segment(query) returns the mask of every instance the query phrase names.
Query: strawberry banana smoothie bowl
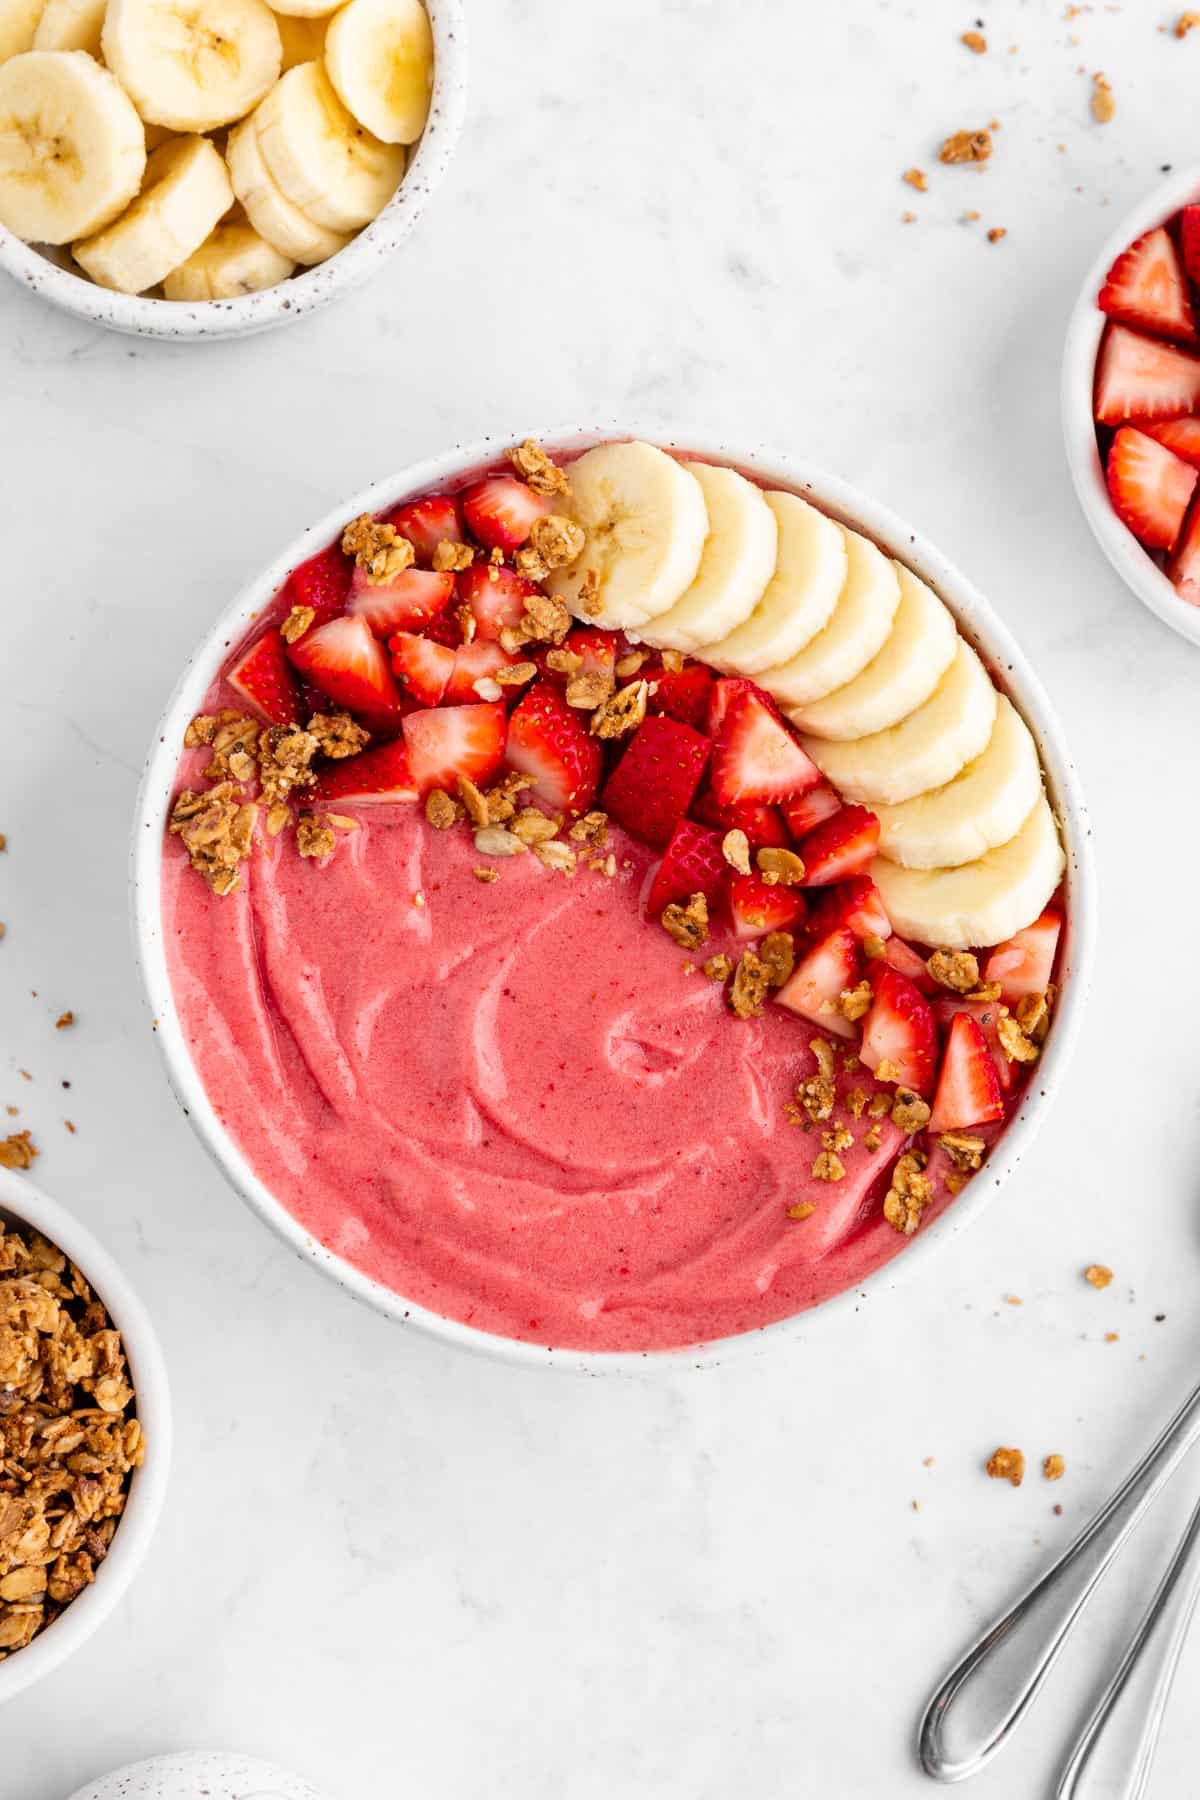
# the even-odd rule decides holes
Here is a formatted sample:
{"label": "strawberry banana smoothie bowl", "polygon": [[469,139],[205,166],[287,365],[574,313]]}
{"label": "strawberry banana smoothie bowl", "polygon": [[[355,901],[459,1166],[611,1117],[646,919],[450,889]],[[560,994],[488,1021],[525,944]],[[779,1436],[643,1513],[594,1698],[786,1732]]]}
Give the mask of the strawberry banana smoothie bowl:
{"label": "strawberry banana smoothie bowl", "polygon": [[637,441],[601,443],[561,465],[530,441],[474,480],[349,522],[338,540],[296,569],[229,656],[182,743],[162,869],[162,918],[170,981],[185,1044],[219,1121],[264,1184],[314,1239],[405,1300],[489,1334],[584,1352],[690,1347],[774,1323],[854,1285],[904,1247],[987,1163],[1053,1030],[1066,864],[1032,734],[935,593],[905,565],[796,494]]}

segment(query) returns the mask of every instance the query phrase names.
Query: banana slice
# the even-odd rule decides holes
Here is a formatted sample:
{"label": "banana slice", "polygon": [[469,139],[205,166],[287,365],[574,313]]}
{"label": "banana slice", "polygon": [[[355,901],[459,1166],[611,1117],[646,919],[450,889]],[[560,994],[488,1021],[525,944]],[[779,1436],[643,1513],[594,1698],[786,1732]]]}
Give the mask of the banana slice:
{"label": "banana slice", "polygon": [[906,869],[884,857],[876,857],[870,869],[894,927],[903,937],[921,944],[956,949],[996,945],[1037,919],[1060,882],[1066,862],[1049,801],[1040,797],[1015,837],[972,862],[951,868]]}
{"label": "banana slice", "polygon": [[282,68],[284,73],[303,62],[319,60],[323,54],[328,21],[325,17],[316,18],[298,17],[277,12],[276,22],[280,35],[283,53]]}
{"label": "banana slice", "polygon": [[0,64],[13,56],[33,49],[36,31],[46,0],[0,0]]}
{"label": "banana slice", "polygon": [[276,0],[272,10],[278,15],[303,18],[326,18],[335,11],[342,0],[285,0]]}
{"label": "banana slice", "polygon": [[329,23],[324,62],[331,83],[349,112],[383,143],[410,145],[421,135],[429,110],[433,81],[433,42],[429,19],[420,0],[349,0]]}
{"label": "banana slice", "polygon": [[898,723],[928,700],[955,656],[958,638],[954,620],[938,597],[903,564],[895,564],[901,596],[889,638],[874,659],[853,680],[814,703],[794,709],[788,715],[804,731],[818,737],[846,740],[868,736]]}
{"label": "banana slice", "polygon": [[100,286],[135,295],[159,284],[169,273],[201,246],[235,199],[226,166],[215,146],[203,137],[193,135],[174,139],[154,152],[148,160],[142,190],[130,207],[104,231],[74,244],[73,255],[82,268]]}
{"label": "banana slice", "polygon": [[929,699],[898,724],[874,734],[842,743],[808,736],[802,740],[805,750],[846,800],[872,805],[881,802],[895,805],[944,786],[986,748],[995,720],[997,692],[977,655],[960,637],[952,663]]}
{"label": "banana slice", "polygon": [[257,105],[280,75],[282,51],[278,28],[265,0],[109,0],[102,33],[103,57],[146,120],[184,132],[203,132],[239,119]]}
{"label": "banana slice", "polygon": [[708,532],[696,577],[682,596],[641,635],[654,646],[698,654],[708,644],[717,642],[749,616],[771,581],[779,546],[778,512],[772,503],[773,499],[732,469],[692,461],[684,465],[700,485],[708,516]]}
{"label": "banana slice", "polygon": [[251,227],[243,224],[221,224],[189,259],[165,277],[164,296],[169,300],[194,302],[231,299],[271,287],[285,280],[293,271],[295,264],[276,250]]}
{"label": "banana slice", "polygon": [[332,231],[351,232],[370,222],[390,199],[402,177],[406,157],[402,147],[383,144],[359,125],[341,102],[320,63],[303,63],[278,80],[255,114],[259,145],[266,167],[285,196],[316,223]]}
{"label": "banana slice", "polygon": [[100,229],[125,208],[137,193],[147,163],[143,130],[135,108],[114,77],[84,52],[28,51],[0,64],[0,222],[25,241],[61,245]]}
{"label": "banana slice", "polygon": [[725,638],[704,650],[705,660],[723,672],[753,674],[785,662],[798,654],[829,621],[845,584],[847,569],[846,534],[836,523],[797,496],[775,492],[768,496],[779,525],[779,547],[774,576],[751,615]]}
{"label": "banana slice", "polygon": [[673,606],[696,580],[708,533],[708,515],[702,486],[689,470],[656,446],[636,441],[599,444],[569,466],[570,490],[562,508],[583,527],[588,541],[580,557],[569,567],[553,571],[546,586],[562,598],[576,616],[607,629],[637,629]]}
{"label": "banana slice", "polygon": [[871,662],[888,638],[900,602],[900,589],[895,567],[869,539],[839,526],[844,538],[847,559],[845,583],[828,623],[792,659],[759,672],[756,679],[783,707],[806,705],[845,685]]}
{"label": "banana slice", "polygon": [[287,199],[269,174],[259,146],[253,116],[236,127],[229,135],[226,156],[234,191],[255,231],[282,256],[302,265],[318,264],[338,252],[350,240],[347,235],[334,233],[316,224]]}
{"label": "banana slice", "polygon": [[33,47],[38,50],[54,51],[81,50],[99,59],[101,51],[101,35],[107,0],[47,0],[34,36]]}

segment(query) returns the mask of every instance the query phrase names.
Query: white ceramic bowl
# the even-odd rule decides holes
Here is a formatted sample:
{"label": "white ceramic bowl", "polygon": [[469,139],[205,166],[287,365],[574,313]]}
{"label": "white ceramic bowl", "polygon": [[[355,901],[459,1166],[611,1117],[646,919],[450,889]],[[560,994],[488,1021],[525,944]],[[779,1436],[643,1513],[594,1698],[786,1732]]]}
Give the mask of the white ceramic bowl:
{"label": "white ceramic bowl", "polygon": [[1095,366],[1106,319],[1095,303],[1106,273],[1117,256],[1143,233],[1165,222],[1186,204],[1200,198],[1200,166],[1177,171],[1155,188],[1116,228],[1087,273],[1071,314],[1066,336],[1061,378],[1061,408],[1067,459],[1078,500],[1096,538],[1115,570],[1139,599],[1165,623],[1194,644],[1200,644],[1200,609],[1181,599],[1173,585],[1117,515],[1108,494],[1093,421],[1093,395]]}
{"label": "white ceramic bowl", "polygon": [[187,341],[246,335],[270,329],[302,317],[363,281],[397,250],[415,224],[447,168],[462,126],[465,107],[467,55],[462,0],[424,0],[433,30],[435,65],[431,108],[425,129],[397,192],[376,218],[335,256],[271,288],[233,300],[190,303],[116,293],[90,282],[0,226],[0,264],[13,278],[56,307],[107,328],[128,334]]}
{"label": "white ceramic bowl", "polygon": [[[191,1123],[233,1186],[293,1249],[391,1318],[420,1326],[445,1340],[520,1362],[599,1373],[662,1365],[707,1366],[784,1337],[809,1338],[904,1277],[926,1269],[932,1252],[972,1221],[1023,1156],[1048,1109],[1074,1046],[1089,976],[1096,906],[1088,817],[1079,782],[1050,702],[1003,622],[973,586],[935,548],[886,509],[833,476],[777,452],[703,439],[692,431],[666,435],[622,421],[581,429],[524,430],[462,446],[370,485],[311,525],[232,601],[188,663],[160,722],[146,766],[137,806],[131,873],[135,936],[148,998],[171,1084]],[[421,1308],[374,1281],[315,1240],[264,1185],[216,1116],[187,1051],[169,982],[159,899],[162,844],[184,731],[229,651],[296,565],[331,541],[346,522],[364,511],[380,511],[497,459],[528,435],[566,455],[604,439],[638,436],[742,468],[769,484],[798,490],[902,559],[942,594],[964,631],[996,669],[1037,738],[1057,815],[1063,824],[1068,863],[1069,910],[1062,998],[1038,1073],[985,1169],[938,1219],[865,1283],[814,1309],[744,1335],[672,1352],[623,1353],[551,1350],[479,1331]]]}
{"label": "white ceramic bowl", "polygon": [[73,1215],[34,1184],[27,1176],[0,1169],[0,1220],[33,1228],[64,1252],[76,1264],[103,1303],[122,1338],[146,1445],[144,1464],[133,1475],[125,1507],[109,1549],[92,1584],[25,1647],[0,1661],[0,1705],[57,1667],[101,1625],[129,1587],[154,1534],[164,1499],[171,1455],[171,1417],[167,1377],[157,1337],[143,1305],[109,1254]]}
{"label": "white ceramic bowl", "polygon": [[322,1799],[308,1783],[258,1758],[223,1752],[183,1752],[160,1756],[123,1767],[91,1781],[75,1792],[69,1800],[201,1800],[310,1800]]}

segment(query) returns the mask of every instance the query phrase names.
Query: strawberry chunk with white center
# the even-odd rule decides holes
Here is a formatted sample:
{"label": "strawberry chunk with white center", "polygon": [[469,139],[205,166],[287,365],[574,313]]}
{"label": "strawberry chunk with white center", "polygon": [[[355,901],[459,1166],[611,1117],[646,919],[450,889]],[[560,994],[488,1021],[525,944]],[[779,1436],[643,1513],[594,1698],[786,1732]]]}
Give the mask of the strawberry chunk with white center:
{"label": "strawberry chunk with white center", "polygon": [[886,940],[892,934],[892,927],[878,889],[869,877],[860,874],[822,894],[819,906],[813,917],[813,928],[820,936],[841,926],[848,926],[861,941],[871,937]]}
{"label": "strawberry chunk with white center", "polygon": [[1020,1065],[1009,1060],[1000,1041],[998,1027],[998,1004],[966,1000],[958,996],[938,991],[931,1002],[938,1023],[944,1034],[948,1030],[954,1018],[962,1014],[970,1016],[982,1031],[994,1063],[1001,1092],[1007,1094],[1015,1088],[1020,1077]]}
{"label": "strawberry chunk with white center", "polygon": [[1013,1008],[1025,995],[1044,994],[1051,981],[1064,915],[1056,905],[1046,908],[1037,920],[994,949],[989,956],[983,970],[983,980],[988,983],[999,982],[1004,1003]]}
{"label": "strawberry chunk with white center", "polygon": [[640,677],[649,680],[653,690],[649,695],[648,708],[651,712],[664,714],[700,730],[704,729],[707,721],[713,678],[711,671],[701,662],[687,662],[682,669],[676,670],[648,664],[639,671]]}
{"label": "strawberry chunk with white center", "polygon": [[1117,425],[1126,420],[1166,419],[1193,413],[1200,405],[1200,360],[1174,346],[1157,341],[1113,322],[1107,327],[1098,362],[1095,395],[1095,416],[1100,423]]}
{"label": "strawberry chunk with white center", "polygon": [[492,778],[503,763],[507,720],[502,702],[440,708],[411,712],[403,721],[404,741],[414,784],[422,797],[435,787],[453,793],[459,775],[481,786]]}
{"label": "strawberry chunk with white center", "polygon": [[455,670],[456,652],[423,636],[401,632],[389,638],[388,643],[393,671],[411,696],[423,707],[436,707],[442,699]]}
{"label": "strawberry chunk with white center", "polygon": [[440,542],[459,544],[466,540],[461,513],[457,501],[451,495],[431,495],[401,505],[384,515],[384,522],[392,524],[398,533],[412,543],[418,562],[429,564]]}
{"label": "strawberry chunk with white center", "polygon": [[363,569],[356,569],[347,605],[347,613],[364,619],[377,637],[385,637],[396,631],[420,631],[445,611],[455,591],[454,575],[409,566],[387,583],[370,583]]}
{"label": "strawberry chunk with white center", "polygon": [[781,719],[755,690],[735,696],[724,717],[712,754],[711,784],[718,801],[725,805],[743,800],[781,801],[820,781],[820,773]]}
{"label": "strawberry chunk with white center", "polygon": [[805,865],[805,886],[826,886],[867,870],[877,851],[880,828],[877,816],[861,804],[844,807],[805,837],[798,848]]}
{"label": "strawberry chunk with white center", "polygon": [[871,975],[874,998],[864,1023],[861,1056],[863,1063],[880,1078],[926,1095],[932,1090],[937,1069],[938,1035],[935,1017],[929,1002],[913,984],[887,966],[874,965]]}
{"label": "strawberry chunk with white center", "polygon": [[297,687],[286,654],[283,640],[277,630],[270,629],[254,641],[228,673],[227,681],[255,712],[268,723],[284,725],[294,723],[300,714]]}
{"label": "strawberry chunk with white center", "polygon": [[646,908],[648,916],[658,919],[666,905],[689,899],[695,892],[704,894],[712,913],[716,910],[724,888],[728,867],[722,852],[722,834],[683,817],[678,823],[667,844],[647,897]]}
{"label": "strawberry chunk with white center", "polygon": [[1139,425],[1140,429],[1194,467],[1200,468],[1200,418],[1180,418],[1163,421],[1146,421]]}
{"label": "strawberry chunk with white center", "polygon": [[1096,301],[1102,311],[1121,322],[1168,338],[1195,340],[1195,322],[1186,283],[1176,248],[1166,229],[1160,226],[1143,234],[1114,260]]}
{"label": "strawberry chunk with white center", "polygon": [[1004,1104],[992,1055],[980,1025],[968,1013],[959,1013],[951,1021],[928,1128],[934,1135],[998,1121],[1004,1117]]}
{"label": "strawberry chunk with white center", "polygon": [[284,585],[282,596],[287,608],[302,607],[311,609],[314,615],[313,626],[325,623],[343,611],[352,580],[353,564],[336,543],[307,560],[292,571]]}
{"label": "strawberry chunk with white center", "polygon": [[709,788],[701,790],[692,808],[693,815],[708,825],[726,832],[737,829],[745,832],[751,850],[764,847],[791,848],[791,839],[779,808],[766,802],[745,801],[723,806]]}
{"label": "strawberry chunk with white center", "polygon": [[336,802],[340,805],[382,805],[414,802],[420,797],[412,773],[405,741],[399,738],[371,750],[324,767],[314,790],[314,797],[326,803]]}
{"label": "strawberry chunk with white center", "polygon": [[818,1026],[826,1033],[852,1039],[857,1029],[841,1012],[839,1002],[841,994],[857,985],[861,977],[861,954],[858,940],[848,928],[842,927],[819,940],[797,965],[791,977],[774,995],[776,1001]]}
{"label": "strawberry chunk with white center", "polygon": [[647,716],[634,734],[604,789],[603,806],[630,834],[658,848],[666,844],[679,821],[688,810],[703,776],[710,749],[710,739],[678,721],[661,716]]}
{"label": "strawberry chunk with white center", "polygon": [[534,779],[531,794],[559,813],[569,814],[585,812],[595,797],[602,766],[601,743],[589,734],[582,716],[567,704],[559,689],[547,681],[538,681],[521,698],[508,721],[506,757],[511,768]]}
{"label": "strawberry chunk with white center", "polygon": [[1193,504],[1166,570],[1167,575],[1175,587],[1181,599],[1192,605],[1200,605],[1200,504]]}
{"label": "strawberry chunk with white center", "polygon": [[507,552],[515,550],[526,542],[535,522],[553,509],[550,498],[537,493],[525,483],[512,476],[498,475],[486,478],[468,488],[461,496],[462,513],[468,528],[479,544]]}
{"label": "strawberry chunk with white center", "polygon": [[457,576],[457,602],[469,607],[475,619],[477,637],[490,640],[498,639],[502,629],[517,626],[527,610],[529,600],[540,591],[535,584],[501,564],[479,562]]}
{"label": "strawberry chunk with white center", "polygon": [[740,677],[725,677],[715,680],[709,692],[704,728],[710,737],[718,737],[728,712],[735,700],[752,693],[758,695],[770,709],[774,710],[773,703],[753,681]]}
{"label": "strawberry chunk with white center", "polygon": [[519,659],[504,651],[498,643],[477,637],[472,643],[460,645],[454,653],[453,668],[443,697],[449,702],[472,703],[481,699],[493,700],[504,697],[495,691],[495,685],[490,692],[485,684],[491,681],[498,669],[511,665]]}
{"label": "strawberry chunk with white center", "polygon": [[781,811],[793,840],[798,841],[817,826],[841,810],[843,802],[831,784],[822,779],[799,795],[790,797],[781,802]]}
{"label": "strawberry chunk with white center", "polygon": [[938,991],[938,985],[930,974],[925,960],[904,940],[893,933],[885,939],[884,959],[888,965],[915,985],[920,991],[928,996]]}
{"label": "strawberry chunk with white center", "polygon": [[1144,546],[1169,550],[1175,545],[1200,473],[1160,443],[1133,427],[1123,425],[1116,433],[1110,447],[1106,473],[1109,494],[1116,512]]}
{"label": "strawberry chunk with white center", "polygon": [[755,872],[733,875],[728,885],[728,901],[736,937],[741,940],[755,939],[769,932],[794,930],[806,917],[807,904],[803,895],[797,888],[767,883]]}
{"label": "strawberry chunk with white center", "polygon": [[338,617],[311,631],[288,649],[288,656],[294,666],[332,700],[380,730],[395,729],[403,715],[403,707],[384,648],[361,618]]}

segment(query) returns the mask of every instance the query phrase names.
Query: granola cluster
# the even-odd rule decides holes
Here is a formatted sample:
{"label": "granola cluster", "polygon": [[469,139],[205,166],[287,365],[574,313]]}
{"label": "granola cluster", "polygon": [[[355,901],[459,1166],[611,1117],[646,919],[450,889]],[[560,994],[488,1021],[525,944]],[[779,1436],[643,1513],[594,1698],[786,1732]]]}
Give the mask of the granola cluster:
{"label": "granola cluster", "polygon": [[[427,821],[435,830],[448,830],[465,821],[473,833],[474,848],[482,855],[502,860],[531,851],[545,867],[571,878],[581,865],[608,877],[617,875],[616,858],[607,848],[608,815],[594,810],[573,821],[563,834],[565,822],[561,816],[547,814],[538,807],[521,803],[521,794],[534,784],[530,777],[509,770],[488,790],[482,790],[469,778],[457,777],[455,795],[436,787],[425,797],[424,810]],[[484,864],[473,871],[478,880],[491,883],[499,878],[500,869]]]}
{"label": "granola cluster", "polygon": [[357,566],[365,572],[367,582],[372,585],[384,584],[393,580],[415,562],[415,550],[410,540],[400,535],[394,525],[378,521],[368,512],[353,520],[343,531],[341,546],[344,553],[354,559]]}
{"label": "granola cluster", "polygon": [[144,1447],[140,1423],[129,1411],[134,1400],[120,1337],[82,1274],[58,1249],[34,1233],[15,1229],[0,1232],[0,1659],[25,1646],[92,1582],[113,1538],[126,1501],[131,1473],[143,1461]]}

